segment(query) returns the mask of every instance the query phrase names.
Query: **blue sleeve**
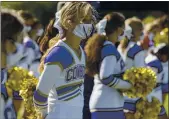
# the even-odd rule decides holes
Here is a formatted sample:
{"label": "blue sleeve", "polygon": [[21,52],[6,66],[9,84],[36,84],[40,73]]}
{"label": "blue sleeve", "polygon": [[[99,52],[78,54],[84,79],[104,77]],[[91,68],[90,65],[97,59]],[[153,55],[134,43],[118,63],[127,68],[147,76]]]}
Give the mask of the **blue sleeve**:
{"label": "blue sleeve", "polygon": [[157,69],[158,71],[158,73],[160,73],[164,70],[163,69],[161,62],[159,60],[155,60],[147,64],[147,66],[153,67]]}
{"label": "blue sleeve", "polygon": [[7,80],[4,78],[8,78],[4,76],[7,75],[7,70],[5,69],[1,69],[1,83],[5,80]]}
{"label": "blue sleeve", "polygon": [[1,84],[1,94],[3,95],[5,100],[9,99],[8,98],[8,95],[7,90],[5,84]]}
{"label": "blue sleeve", "polygon": [[165,93],[169,93],[169,84],[162,84],[162,92]]}
{"label": "blue sleeve", "polygon": [[106,45],[102,48],[101,53],[101,57],[102,61],[106,56],[114,55],[116,57],[117,61],[120,59],[120,55],[115,46],[111,45]]}
{"label": "blue sleeve", "polygon": [[134,59],[135,55],[144,49],[142,47],[137,45],[136,43],[132,48],[131,47],[127,53],[127,56],[132,59]]}
{"label": "blue sleeve", "polygon": [[59,63],[63,68],[64,69],[68,68],[68,67],[74,63],[74,60],[71,54],[70,53],[65,47],[61,46],[57,46],[53,48],[46,57],[44,62],[45,64],[48,63]]}
{"label": "blue sleeve", "polygon": [[28,40],[29,41],[25,42],[24,46],[25,44],[25,47],[30,48],[32,48],[34,51],[35,49],[36,48],[34,43],[32,41]]}

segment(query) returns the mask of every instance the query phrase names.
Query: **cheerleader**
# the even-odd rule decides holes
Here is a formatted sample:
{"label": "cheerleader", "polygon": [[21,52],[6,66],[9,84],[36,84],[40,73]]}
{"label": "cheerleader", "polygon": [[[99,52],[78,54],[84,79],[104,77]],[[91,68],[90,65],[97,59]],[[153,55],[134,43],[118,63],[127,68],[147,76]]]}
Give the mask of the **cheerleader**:
{"label": "cheerleader", "polygon": [[[168,60],[168,54],[169,46],[164,44],[160,44],[159,46],[155,48],[153,54],[149,54],[146,58],[145,61],[146,65],[155,71],[157,75],[157,85],[153,90],[147,97],[147,99],[148,99],[150,103],[152,99],[152,97],[156,97],[160,102],[162,104],[163,104],[162,93],[167,93],[168,91],[168,83],[165,78],[165,75],[163,67],[162,62],[167,62]],[[167,116],[165,110],[163,106],[161,106],[161,111],[159,115],[159,119],[167,119]]]}
{"label": "cheerleader", "polygon": [[[13,62],[9,62],[8,57],[9,55],[14,54],[18,51],[17,47],[15,43],[16,43],[18,39],[17,36],[20,36],[22,32],[23,28],[23,26],[21,22],[13,12],[8,10],[2,10],[1,13],[2,22],[1,37],[2,40],[1,41],[3,45],[1,46],[2,52],[1,57],[2,55],[1,62],[1,109],[1,113],[0,115],[1,119],[16,119],[16,115],[15,110],[13,103],[13,100],[11,99],[11,95],[9,94],[7,89],[5,85],[6,80],[7,82],[7,77],[9,76],[7,72],[8,64]],[[17,63],[17,61],[20,59],[13,59],[14,62]],[[21,56],[19,55],[18,55],[19,57]]]}
{"label": "cheerleader", "polygon": [[124,97],[120,91],[120,89],[126,90],[130,88],[131,88],[131,84],[116,76],[121,74],[124,70],[124,63],[121,57],[114,44],[118,41],[118,37],[123,34],[124,30],[124,21],[125,19],[123,15],[119,13],[114,12],[105,16],[103,20],[101,20],[97,26],[99,34],[106,34],[106,37],[105,35],[101,35],[96,34],[91,37],[87,42],[85,49],[87,57],[87,74],[94,77],[94,85],[92,93],[90,99],[89,105],[92,119],[113,119],[111,118],[120,119],[125,119],[125,116],[123,112],[124,101]]}
{"label": "cheerleader", "polygon": [[23,44],[26,48],[33,50],[33,53],[34,57],[30,63],[27,68],[29,68],[29,70],[33,72],[34,76],[36,76],[38,78],[40,74],[39,73],[38,68],[40,63],[41,53],[38,45],[36,41],[37,41],[37,38],[41,36],[43,34],[43,30],[42,26],[38,20],[35,20],[33,25],[30,27],[32,28],[30,32],[28,32],[28,34],[29,36],[24,37]]}
{"label": "cheerleader", "polygon": [[[121,41],[119,46],[118,49],[118,50],[120,53],[121,54],[126,66],[126,69],[129,69],[133,67],[141,67],[145,66],[145,53],[143,49],[140,45],[137,44],[137,42],[141,40],[140,37],[142,34],[143,29],[143,25],[140,19],[133,17],[134,18],[130,18],[125,21],[125,24],[131,26],[132,29],[131,34],[132,32],[132,36],[128,37]],[[139,98],[129,98],[125,97],[125,102],[124,107],[126,114],[127,118],[130,114],[130,116],[134,116],[133,113],[136,109],[136,102],[137,102]]]}
{"label": "cheerleader", "polygon": [[[55,21],[53,26],[59,28],[60,34],[62,38],[50,49],[44,60],[44,69],[42,73],[34,95],[34,102],[36,110],[41,113],[43,118],[50,119],[82,119],[83,99],[83,82],[85,70],[85,56],[84,52],[80,46],[79,47],[81,39],[85,39],[91,35],[91,31],[93,27],[92,22],[92,9],[91,5],[85,2],[67,2],[62,8],[59,14],[60,18]],[[47,32],[51,31],[51,27],[50,29],[49,26]],[[47,37],[44,33],[44,41]]]}

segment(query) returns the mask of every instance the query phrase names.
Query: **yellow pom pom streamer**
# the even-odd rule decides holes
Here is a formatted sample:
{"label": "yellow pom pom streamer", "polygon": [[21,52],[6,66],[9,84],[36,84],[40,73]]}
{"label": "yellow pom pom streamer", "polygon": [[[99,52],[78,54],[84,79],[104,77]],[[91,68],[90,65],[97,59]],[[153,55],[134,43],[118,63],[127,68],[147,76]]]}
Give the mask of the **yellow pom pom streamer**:
{"label": "yellow pom pom streamer", "polygon": [[136,98],[143,97],[143,98],[147,96],[150,92],[152,92],[153,89],[156,85],[156,75],[154,71],[152,69],[143,67],[135,68],[133,66],[133,68],[126,70],[126,71],[123,76],[123,79],[127,81],[132,82],[130,83],[134,86],[131,89],[124,91],[124,94],[130,98]]}
{"label": "yellow pom pom streamer", "polygon": [[169,33],[168,28],[164,28],[161,32],[156,34],[154,38],[155,44],[155,46],[157,46],[161,43],[169,44],[168,43],[168,35]]}
{"label": "yellow pom pom streamer", "polygon": [[157,98],[153,97],[152,100],[152,102],[148,102],[147,99],[141,99],[137,102],[136,107],[136,111],[134,115],[135,119],[158,119],[158,115],[160,112],[161,108],[161,104],[159,100]]}
{"label": "yellow pom pom streamer", "polygon": [[6,85],[6,86],[11,89],[17,91],[19,91],[19,95],[23,98],[24,102],[24,107],[27,113],[27,118],[30,119],[37,119],[38,117],[40,118],[39,114],[36,112],[33,104],[33,92],[35,91],[37,83],[38,83],[38,79],[37,79],[34,77],[32,72],[29,72],[29,71],[19,67],[14,67],[8,70],[9,77],[7,82]]}

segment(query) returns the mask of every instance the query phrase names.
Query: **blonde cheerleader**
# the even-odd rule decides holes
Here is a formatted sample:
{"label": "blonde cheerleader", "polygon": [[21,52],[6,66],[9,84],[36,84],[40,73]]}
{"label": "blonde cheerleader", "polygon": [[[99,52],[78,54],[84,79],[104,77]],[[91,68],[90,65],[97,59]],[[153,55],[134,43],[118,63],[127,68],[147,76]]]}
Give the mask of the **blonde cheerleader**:
{"label": "blonde cheerleader", "polygon": [[[41,113],[42,117],[48,119],[82,119],[83,99],[83,82],[85,70],[85,56],[84,52],[80,46],[80,41],[90,36],[93,28],[92,22],[93,18],[91,5],[85,2],[67,2],[62,8],[57,17],[52,27],[58,28],[59,32],[62,37],[50,50],[47,55],[44,59],[44,69],[41,75],[35,92],[34,93],[34,104],[37,111]],[[49,30],[53,29],[48,27],[48,31]]]}
{"label": "blonde cheerleader", "polygon": [[[141,46],[137,44],[141,39],[141,38],[143,31],[143,25],[140,19],[133,17],[134,18],[130,18],[125,21],[125,24],[130,26],[132,28],[131,35],[130,37],[127,37],[123,40],[121,42],[118,48],[118,50],[120,53],[125,63],[126,67],[126,69],[129,69],[133,67],[141,67],[145,66],[145,52]],[[137,111],[136,110],[136,102],[140,99],[138,98],[132,98],[125,97],[125,102],[124,107],[126,114],[126,116],[131,115],[129,116],[134,116],[133,112]]]}

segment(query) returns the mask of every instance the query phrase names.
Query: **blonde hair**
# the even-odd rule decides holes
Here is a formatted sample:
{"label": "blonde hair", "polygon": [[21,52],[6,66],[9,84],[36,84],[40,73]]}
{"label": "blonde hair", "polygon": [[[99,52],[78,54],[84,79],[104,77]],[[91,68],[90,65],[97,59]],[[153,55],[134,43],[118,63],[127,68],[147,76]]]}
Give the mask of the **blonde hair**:
{"label": "blonde hair", "polygon": [[[127,25],[131,26],[133,31],[134,31],[136,30],[134,29],[143,28],[143,24],[141,20],[136,17],[131,17],[133,18],[130,18],[125,21],[125,25]],[[122,50],[123,53],[126,49],[128,45],[129,41],[130,40],[126,38],[120,42],[120,46]]]}
{"label": "blonde hair", "polygon": [[[125,22],[125,24],[131,26],[131,27],[136,26],[141,27],[139,28],[143,27],[143,24],[141,20],[140,19],[136,17],[134,17],[127,19]],[[134,30],[134,29],[133,28],[133,30]]]}
{"label": "blonde hair", "polygon": [[148,24],[145,26],[145,31],[147,32],[151,32],[158,27],[159,27],[159,23],[157,22],[153,22]]}
{"label": "blonde hair", "polygon": [[88,15],[89,11],[93,9],[91,5],[89,3],[85,2],[81,2],[77,1],[79,2],[68,2],[62,7],[61,12],[61,25],[62,25],[64,29],[68,29],[69,27],[68,21],[70,20],[74,22],[75,21],[79,22],[79,23]]}
{"label": "blonde hair", "polygon": [[[68,29],[69,27],[68,21],[70,20],[74,22],[80,23],[87,15],[88,17],[88,13],[89,13],[91,9],[91,12],[94,10],[90,4],[86,2],[66,2],[64,6],[61,8],[61,12],[60,16],[61,18],[60,22],[62,27],[64,28],[62,29]],[[51,50],[53,48],[54,44],[56,44],[59,39],[60,39],[58,35],[57,36],[51,39],[48,44],[49,47],[47,51],[46,51],[41,59],[41,62],[39,67],[39,71],[42,72],[44,67],[44,60],[45,58]],[[53,22],[52,23],[53,25]]]}

